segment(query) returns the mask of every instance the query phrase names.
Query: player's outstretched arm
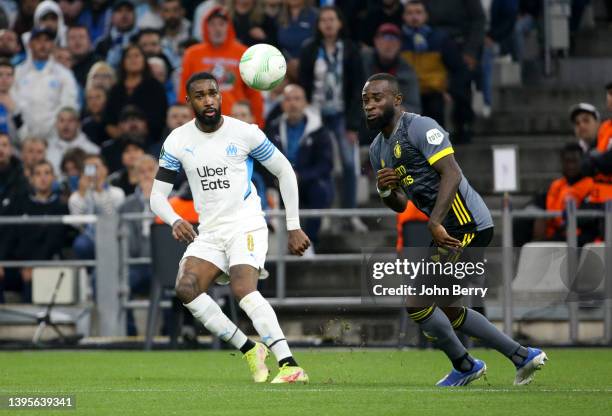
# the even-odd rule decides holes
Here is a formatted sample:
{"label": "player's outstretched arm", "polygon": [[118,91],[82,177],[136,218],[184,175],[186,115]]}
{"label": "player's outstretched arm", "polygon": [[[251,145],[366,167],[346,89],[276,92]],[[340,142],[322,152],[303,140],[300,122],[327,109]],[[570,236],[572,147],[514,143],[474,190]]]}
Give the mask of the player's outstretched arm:
{"label": "player's outstretched arm", "polygon": [[437,198],[428,223],[428,227],[432,235],[434,241],[441,246],[456,247],[461,247],[461,242],[448,234],[442,224],[443,220],[449,211],[461,181],[461,171],[453,155],[449,154],[435,162],[432,166],[440,175],[440,183]]}
{"label": "player's outstretched arm", "polygon": [[287,229],[289,233],[288,243],[290,253],[301,256],[310,245],[310,241],[304,232],[300,229],[299,212],[299,195],[296,175],[290,163],[284,155],[280,151],[275,151],[271,157],[261,163],[268,171],[277,177],[279,184],[280,193],[285,206]]}
{"label": "player's outstretched arm", "polygon": [[173,185],[172,181],[176,175],[176,172],[160,167],[157,175],[154,181],[150,198],[150,204],[151,210],[163,220],[167,224],[172,226],[172,232],[175,239],[189,243],[194,240],[197,235],[192,225],[182,219],[174,210],[168,201],[168,197],[172,191]]}

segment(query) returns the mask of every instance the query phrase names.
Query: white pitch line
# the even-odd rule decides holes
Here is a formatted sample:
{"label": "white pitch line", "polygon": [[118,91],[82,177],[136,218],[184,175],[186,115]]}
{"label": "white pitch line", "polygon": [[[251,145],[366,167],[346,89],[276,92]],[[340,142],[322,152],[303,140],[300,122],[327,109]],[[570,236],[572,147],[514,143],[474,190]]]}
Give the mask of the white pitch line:
{"label": "white pitch line", "polygon": [[[352,388],[348,386],[345,388],[322,388],[304,387],[297,385],[294,389],[280,388],[268,388],[270,387],[241,389],[237,388],[223,388],[223,392],[244,392],[255,393],[259,391],[265,392],[294,393],[334,393],[357,392],[398,393],[459,393],[463,394],[470,393],[590,393],[612,393],[612,388],[592,389],[560,389],[519,387],[514,389],[506,388],[393,388],[378,387],[374,386],[366,388]],[[28,390],[27,393],[46,394],[109,393],[165,393],[169,392],[178,393],[213,393],[218,394],[222,391],[216,388],[205,389],[158,389],[154,388],[148,389],[144,388],[108,389],[85,389],[64,391],[50,390]],[[0,391],[0,395],[14,394],[16,392]]]}

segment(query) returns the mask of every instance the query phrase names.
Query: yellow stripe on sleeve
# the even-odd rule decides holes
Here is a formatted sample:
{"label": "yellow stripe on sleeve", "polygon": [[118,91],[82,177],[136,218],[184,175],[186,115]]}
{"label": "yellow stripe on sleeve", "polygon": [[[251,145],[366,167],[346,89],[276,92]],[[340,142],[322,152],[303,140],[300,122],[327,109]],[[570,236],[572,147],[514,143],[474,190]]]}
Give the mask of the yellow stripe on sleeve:
{"label": "yellow stripe on sleeve", "polygon": [[452,147],[448,147],[436,153],[430,157],[428,159],[429,164],[432,165],[439,160],[444,157],[450,154],[454,154],[454,149]]}

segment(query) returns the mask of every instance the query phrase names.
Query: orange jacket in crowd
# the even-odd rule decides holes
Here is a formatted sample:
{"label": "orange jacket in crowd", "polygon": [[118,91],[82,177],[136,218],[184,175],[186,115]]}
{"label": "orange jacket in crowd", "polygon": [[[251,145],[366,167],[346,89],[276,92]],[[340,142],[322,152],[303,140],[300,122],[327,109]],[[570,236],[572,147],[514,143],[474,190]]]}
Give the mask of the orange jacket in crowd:
{"label": "orange jacket in crowd", "polygon": [[218,47],[214,47],[208,40],[208,16],[221,10],[227,15],[226,10],[219,6],[211,9],[202,23],[203,42],[190,47],[186,50],[183,58],[181,78],[177,100],[184,103],[186,95],[185,85],[190,76],[195,73],[205,71],[211,73],[218,81],[222,97],[222,114],[229,115],[235,101],[246,100],[250,102],[253,115],[258,125],[263,129],[263,99],[259,91],[249,88],[240,77],[239,64],[241,57],[247,48],[236,39],[235,31],[231,20],[228,15],[228,31],[226,41]]}
{"label": "orange jacket in crowd", "polygon": [[[591,194],[590,202],[598,204],[603,204],[608,200],[612,199],[612,174],[605,174],[599,173],[594,176],[595,188]],[[597,152],[604,153],[608,151],[612,151],[612,120],[607,120],[601,124],[598,131],[597,148]]]}
{"label": "orange jacket in crowd", "polygon": [[[169,199],[170,204],[176,213],[183,219],[188,222],[192,224],[199,224],[199,216],[195,210],[193,200],[189,199],[184,199],[176,196]],[[162,224],[163,222],[160,217],[155,217],[155,224]]]}
{"label": "orange jacket in crowd", "polygon": [[[549,188],[546,198],[546,209],[549,211],[564,211],[567,199],[572,197],[576,202],[578,208],[588,196],[589,197],[594,188],[594,180],[590,177],[585,177],[575,183],[570,185],[564,177],[554,180]],[[547,221],[546,234],[547,238],[553,238],[563,226],[563,220],[561,216]]]}
{"label": "orange jacket in crowd", "polygon": [[397,215],[397,239],[396,248],[399,252],[404,246],[403,233],[403,227],[404,223],[411,221],[417,221],[426,222],[429,220],[428,216],[421,211],[410,201],[408,201],[405,211]]}

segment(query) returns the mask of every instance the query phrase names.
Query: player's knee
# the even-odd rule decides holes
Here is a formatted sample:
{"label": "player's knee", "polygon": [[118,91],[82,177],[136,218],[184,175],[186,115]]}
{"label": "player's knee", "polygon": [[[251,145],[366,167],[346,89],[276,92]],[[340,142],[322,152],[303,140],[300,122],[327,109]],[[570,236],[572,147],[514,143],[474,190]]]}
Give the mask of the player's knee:
{"label": "player's knee", "polygon": [[199,295],[199,291],[197,281],[194,276],[193,276],[188,273],[184,273],[177,281],[175,287],[176,296],[181,302],[185,304],[190,302],[194,299]]}
{"label": "player's knee", "polygon": [[240,300],[252,292],[256,291],[256,285],[251,284],[250,282],[246,281],[248,279],[239,279],[241,280],[236,279],[231,281],[231,287],[233,295],[237,298],[238,302]]}

